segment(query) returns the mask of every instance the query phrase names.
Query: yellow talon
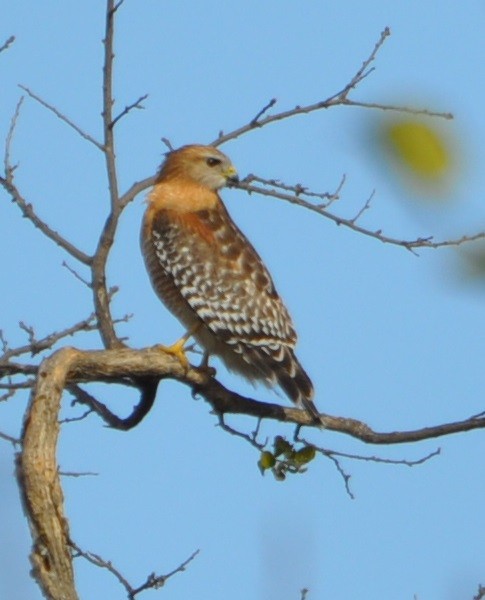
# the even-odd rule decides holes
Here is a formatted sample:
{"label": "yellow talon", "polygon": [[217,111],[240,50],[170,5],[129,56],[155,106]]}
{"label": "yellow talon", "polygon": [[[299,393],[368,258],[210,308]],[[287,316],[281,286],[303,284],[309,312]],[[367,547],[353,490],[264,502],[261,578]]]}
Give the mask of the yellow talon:
{"label": "yellow talon", "polygon": [[189,366],[189,362],[186,355],[185,349],[185,345],[189,338],[190,338],[190,334],[186,334],[176,342],[169,346],[159,344],[156,347],[164,352],[174,356],[178,359],[185,370],[187,370]]}
{"label": "yellow talon", "polygon": [[188,370],[189,366],[189,362],[186,355],[185,348],[186,343],[199,327],[197,326],[189,331],[175,343],[169,346],[159,344],[155,347],[166,353],[170,354],[174,356],[178,359],[185,370]]}

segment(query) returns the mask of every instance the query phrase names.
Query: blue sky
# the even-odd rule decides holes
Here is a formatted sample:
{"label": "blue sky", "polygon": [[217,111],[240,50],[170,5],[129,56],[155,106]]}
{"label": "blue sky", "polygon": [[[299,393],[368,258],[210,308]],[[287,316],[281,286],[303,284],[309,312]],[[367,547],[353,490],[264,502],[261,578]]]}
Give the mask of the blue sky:
{"label": "blue sky", "polygon": [[[174,382],[162,382],[153,412],[129,434],[108,430],[95,418],[62,427],[59,460],[63,471],[96,471],[99,476],[65,479],[66,509],[76,543],[109,559],[136,585],[151,572],[169,572],[198,548],[202,551],[185,572],[145,597],[299,600],[301,587],[310,588],[308,599],[349,600],[470,600],[485,577],[483,558],[484,436],[480,431],[414,445],[374,448],[326,431],[307,435],[318,444],[338,451],[400,459],[417,459],[440,447],[442,455],[417,468],[343,460],[356,499],[350,500],[333,463],[320,457],[306,473],[281,483],[259,473],[255,450],[219,429],[205,402],[192,400],[187,389]],[[441,124],[460,149],[461,171],[444,201],[425,201],[394,176],[369,134],[383,115],[362,109],[337,108],[269,126],[223,146],[242,176],[250,173],[333,192],[345,172],[347,181],[334,211],[352,217],[375,189],[375,198],[360,224],[406,239],[432,234],[441,239],[485,229],[483,161],[485,10],[482,2],[354,2],[288,1],[167,2],[126,0],[119,14],[116,48],[115,93],[118,111],[147,92],[146,110],[132,112],[116,130],[121,190],[154,172],[163,157],[162,135],[175,145],[207,141],[248,121],[274,96],[279,110],[324,99],[345,85],[372,49],[385,25],[393,31],[374,64],[376,69],[352,96],[362,101],[405,103],[453,112],[455,121]],[[423,251],[418,256],[344,229],[302,208],[231,189],[222,194],[235,220],[263,256],[293,316],[299,335],[298,355],[315,383],[317,404],[325,413],[361,419],[379,431],[411,429],[465,418],[484,410],[484,283],[468,278],[455,250]],[[4,139],[23,84],[56,106],[93,135],[100,138],[103,2],[17,2],[10,5],[0,25],[0,42],[14,33],[18,40],[1,56],[0,138]],[[109,206],[102,154],[33,101],[25,99],[13,147],[19,188],[46,221],[87,251],[92,251]],[[4,288],[0,297],[1,327],[13,346],[26,342],[17,322],[33,324],[40,336],[78,321],[91,313],[89,292],[61,265],[66,256],[27,222],[5,194],[0,196]],[[153,295],[139,254],[138,233],[144,206],[141,194],[125,212],[109,267],[110,283],[121,287],[114,304],[117,315],[134,314],[119,330],[135,348],[175,340],[183,330]],[[29,539],[12,478],[12,450],[0,442],[0,596],[15,600],[41,597],[27,576]],[[76,562],[80,598],[124,598],[124,591],[110,575],[82,562]],[[0,431],[17,435],[26,401],[21,395],[0,407]],[[261,388],[254,390],[220,366],[219,379],[238,392],[285,403],[286,399]],[[114,409],[128,413],[134,396],[106,385],[98,393]],[[262,435],[291,434],[293,430],[267,423]],[[230,425],[251,432],[254,421],[233,417]],[[84,348],[100,347],[95,334],[74,341]],[[64,415],[74,414],[66,397]]]}

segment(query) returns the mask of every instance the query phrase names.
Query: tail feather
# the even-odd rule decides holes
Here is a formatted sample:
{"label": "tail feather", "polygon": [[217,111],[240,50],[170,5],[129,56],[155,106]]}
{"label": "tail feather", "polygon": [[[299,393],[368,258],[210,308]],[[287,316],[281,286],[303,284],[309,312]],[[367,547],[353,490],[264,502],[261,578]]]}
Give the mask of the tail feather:
{"label": "tail feather", "polygon": [[276,372],[276,376],[278,384],[292,401],[298,406],[303,407],[312,417],[315,422],[321,423],[321,419],[320,414],[313,401],[314,391],[313,385],[308,375],[298,361],[292,350],[288,348],[286,352],[285,360],[281,362]]}
{"label": "tail feather", "polygon": [[254,379],[262,378],[268,385],[277,385],[282,389],[292,402],[306,410],[311,416],[315,423],[322,424],[320,414],[313,401],[314,391],[311,380],[297,359],[291,347],[281,345],[276,348],[264,347],[251,347],[245,346],[241,353],[246,363],[250,364],[258,375],[253,374]]}

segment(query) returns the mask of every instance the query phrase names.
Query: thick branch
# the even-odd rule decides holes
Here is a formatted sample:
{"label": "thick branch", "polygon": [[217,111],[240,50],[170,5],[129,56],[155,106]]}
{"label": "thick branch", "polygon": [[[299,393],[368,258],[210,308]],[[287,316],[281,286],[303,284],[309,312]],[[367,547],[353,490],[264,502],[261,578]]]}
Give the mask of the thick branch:
{"label": "thick branch", "polygon": [[[303,410],[260,401],[242,396],[228,389],[211,376],[206,369],[190,368],[186,371],[176,358],[156,347],[139,350],[124,348],[109,350],[81,351],[70,348],[62,349],[53,355],[66,353],[65,365],[66,371],[66,384],[102,381],[122,382],[127,379],[134,380],[171,378],[180,381],[205,398],[217,413],[242,414],[305,426],[314,426],[310,415]],[[326,429],[352,436],[366,443],[379,444],[393,444],[414,442],[485,427],[485,414],[460,421],[408,431],[376,432],[363,422],[354,419],[334,416],[322,413],[321,417]]]}
{"label": "thick branch", "polygon": [[[83,382],[106,381],[121,382],[125,380],[174,378],[187,385],[206,399],[216,412],[250,415],[260,419],[266,418],[308,426],[315,426],[310,415],[305,411],[257,401],[237,394],[224,387],[205,370],[190,367],[187,372],[175,357],[156,348],[137,350],[125,348],[110,350],[82,351],[72,348],[63,348],[42,362],[28,412],[22,437],[24,450],[18,459],[18,476],[34,542],[31,558],[35,575],[47,597],[57,600],[73,600],[77,598],[74,588],[68,529],[63,512],[63,499],[56,459],[56,448],[59,431],[58,416],[62,392],[68,385]],[[382,433],[375,432],[363,422],[352,419],[322,414],[322,421],[326,429],[346,434],[368,443],[389,444],[412,442],[485,427],[484,414],[465,420],[411,431]]]}
{"label": "thick branch", "polygon": [[[213,378],[203,378],[201,384],[197,383],[201,376],[200,371],[194,370],[188,372],[188,378],[193,380],[195,388],[213,407],[218,413],[230,413],[250,415],[259,418],[265,418],[307,426],[315,426],[310,415],[305,411],[295,408],[289,408],[244,397],[229,390]],[[385,445],[415,442],[471,430],[485,428],[485,414],[464,420],[410,431],[376,432],[363,422],[349,418],[332,416],[322,413],[321,420],[325,429],[345,434],[358,439],[366,443]]]}
{"label": "thick branch", "polygon": [[65,385],[69,362],[77,355],[75,351],[63,350],[42,363],[36,387],[33,391],[22,437],[23,449],[17,460],[19,485],[23,495],[24,506],[29,522],[33,543],[31,558],[33,573],[45,596],[51,600],[77,600],[78,596],[75,589],[71,555],[68,544],[69,538],[68,526],[63,513],[63,496],[56,458],[56,450],[59,431],[58,415],[62,393]]}

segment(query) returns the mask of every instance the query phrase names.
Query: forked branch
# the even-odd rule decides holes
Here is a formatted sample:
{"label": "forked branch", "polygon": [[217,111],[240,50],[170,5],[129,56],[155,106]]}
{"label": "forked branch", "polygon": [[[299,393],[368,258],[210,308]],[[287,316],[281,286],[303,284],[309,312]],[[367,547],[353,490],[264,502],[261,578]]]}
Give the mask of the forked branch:
{"label": "forked branch", "polygon": [[273,123],[300,115],[306,114],[336,106],[351,106],[365,108],[386,110],[404,113],[449,119],[453,118],[452,113],[431,111],[425,108],[421,109],[404,106],[390,105],[375,103],[368,103],[349,99],[349,95],[372,71],[369,67],[375,59],[378,52],[390,34],[390,30],[386,27],[381,34],[371,53],[348,83],[339,91],[326,99],[302,106],[298,105],[291,109],[275,113],[262,118],[269,108],[276,104],[276,99],[272,99],[257,115],[246,124],[234,130],[227,133],[220,132],[217,138],[212,143],[215,147],[237,138],[254,130],[259,129]]}
{"label": "forked branch", "polygon": [[[227,389],[209,374],[206,369],[184,368],[175,357],[156,348],[133,350],[126,348],[109,350],[83,351],[72,348],[63,348],[42,362],[32,395],[22,437],[23,451],[18,457],[18,477],[34,542],[31,559],[35,574],[47,597],[73,600],[77,598],[73,583],[72,560],[69,550],[69,533],[63,510],[63,498],[56,458],[56,451],[59,432],[59,413],[62,393],[69,385],[97,381],[122,383],[128,380],[173,378],[190,387],[193,392],[204,397],[217,414],[242,414],[315,428],[312,417],[302,410],[259,401],[239,395]],[[465,420],[411,431],[381,433],[373,431],[368,425],[357,420],[322,414],[322,421],[326,429],[346,434],[368,443],[379,444],[394,444],[414,442],[485,427],[485,413]]]}

